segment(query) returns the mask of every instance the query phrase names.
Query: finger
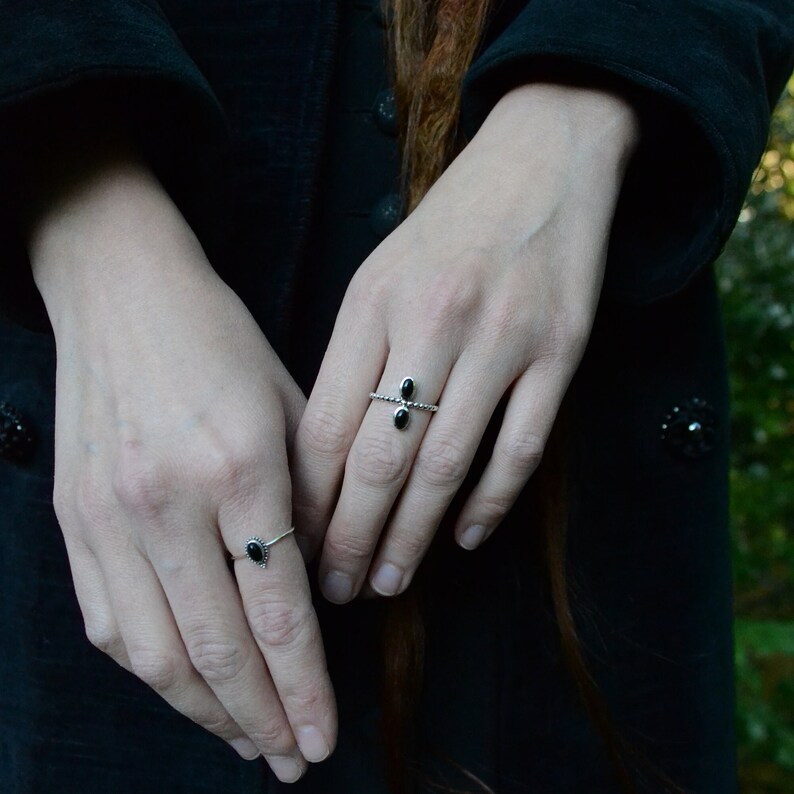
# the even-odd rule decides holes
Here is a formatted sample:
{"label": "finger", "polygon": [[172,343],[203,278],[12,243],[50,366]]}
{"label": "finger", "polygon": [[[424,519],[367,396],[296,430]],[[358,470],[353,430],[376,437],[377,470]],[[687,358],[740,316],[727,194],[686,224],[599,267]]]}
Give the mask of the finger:
{"label": "finger", "polygon": [[126,669],[130,671],[129,658],[113,610],[109,594],[102,571],[91,549],[80,539],[69,534],[64,534],[64,538],[76,596],[83,616],[86,635],[90,643]]}
{"label": "finger", "polygon": [[121,559],[118,554],[102,559],[106,577],[115,584],[109,591],[119,630],[126,652],[128,669],[153,689],[175,709],[212,733],[224,739],[245,759],[258,758],[259,750],[226,710],[217,697],[191,664],[159,581],[149,562],[134,548],[130,547]]}
{"label": "finger", "polygon": [[479,481],[468,497],[456,522],[455,535],[457,542],[466,549],[474,549],[490,535],[510,510],[540,462],[546,442],[570,380],[563,375],[563,368],[551,362],[532,365],[516,383],[509,398],[504,417],[491,457]]}
{"label": "finger", "polygon": [[443,407],[430,423],[423,437],[397,503],[388,519],[374,560],[370,568],[369,581],[373,589],[381,595],[390,596],[405,591],[427,550],[446,510],[462,484],[495,409],[516,373],[504,366],[502,373],[495,369],[495,359],[482,351],[470,349],[463,353],[450,374],[442,394]]}
{"label": "finger", "polygon": [[[264,569],[246,558],[235,561],[235,572],[248,624],[266,663],[290,725],[305,758],[313,762],[321,761],[329,755],[336,743],[337,720],[335,699],[326,664],[320,627],[311,600],[311,592],[304,562],[294,536],[289,534],[266,546],[267,556]],[[256,478],[260,486],[245,502],[238,500],[223,509],[219,517],[221,533],[229,549],[242,551],[251,537],[257,537],[267,543],[290,528],[291,508],[289,473],[286,462],[286,450],[282,450],[283,457],[266,468],[270,474]]]}
{"label": "finger", "polygon": [[[299,750],[274,685],[247,623],[236,582],[228,568],[226,555],[215,527],[208,525],[205,518],[197,514],[181,518],[191,528],[163,527],[163,536],[149,554],[166,596],[191,663],[234,720],[264,755],[277,777],[284,782],[295,782],[303,773],[307,765]],[[173,540],[188,534],[190,542]]]}
{"label": "finger", "polygon": [[[363,582],[385,521],[407,477],[427,426],[434,414],[417,408],[409,408],[409,425],[402,431],[395,427],[393,417],[399,405],[373,400],[350,449],[340,496],[326,533],[319,570],[322,589],[328,599],[337,603],[346,602],[355,596]],[[381,394],[397,395],[404,377],[412,377],[415,384],[412,401],[433,404],[437,401],[449,372],[455,354],[449,345],[437,344],[424,348],[414,343],[409,345],[396,342],[376,391]]]}
{"label": "finger", "polygon": [[389,352],[381,318],[355,308],[355,290],[352,284],[338,314],[330,342],[296,434],[291,457],[291,471],[296,539],[310,558],[319,550],[337,499],[349,450],[370,403],[368,395],[383,370]]}

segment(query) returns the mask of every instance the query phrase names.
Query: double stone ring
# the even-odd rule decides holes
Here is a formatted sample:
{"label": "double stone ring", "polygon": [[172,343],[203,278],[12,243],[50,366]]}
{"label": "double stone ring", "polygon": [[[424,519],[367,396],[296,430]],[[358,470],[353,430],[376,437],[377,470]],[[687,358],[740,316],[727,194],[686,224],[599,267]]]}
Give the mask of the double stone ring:
{"label": "double stone ring", "polygon": [[416,390],[416,380],[411,377],[404,377],[400,384],[398,397],[379,394],[372,391],[369,395],[370,399],[384,401],[399,404],[393,414],[393,424],[399,430],[403,430],[408,426],[410,419],[410,408],[434,412],[438,411],[438,405],[416,402],[412,400]]}

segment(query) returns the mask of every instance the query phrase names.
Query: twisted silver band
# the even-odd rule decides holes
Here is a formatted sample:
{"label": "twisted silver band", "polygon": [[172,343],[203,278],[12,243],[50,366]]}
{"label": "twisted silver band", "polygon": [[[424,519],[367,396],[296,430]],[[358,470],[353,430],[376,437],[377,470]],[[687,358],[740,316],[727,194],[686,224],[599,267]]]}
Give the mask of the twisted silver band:
{"label": "twisted silver band", "polygon": [[253,563],[262,568],[266,568],[269,557],[269,547],[296,530],[294,526],[276,537],[268,541],[264,541],[258,537],[251,537],[246,542],[245,551],[243,554],[232,556],[230,561],[235,561],[247,558]]}
{"label": "twisted silver band", "polygon": [[383,395],[372,392],[369,395],[370,399],[375,399],[400,404],[407,408],[415,408],[433,412],[438,411],[439,407],[438,405],[428,404],[404,400],[398,397]]}

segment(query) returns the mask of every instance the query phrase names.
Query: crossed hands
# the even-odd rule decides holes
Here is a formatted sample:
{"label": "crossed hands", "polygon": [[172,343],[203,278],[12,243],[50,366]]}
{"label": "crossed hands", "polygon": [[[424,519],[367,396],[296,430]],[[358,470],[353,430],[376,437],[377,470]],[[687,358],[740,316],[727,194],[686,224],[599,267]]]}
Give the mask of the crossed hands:
{"label": "crossed hands", "polygon": [[[173,707],[231,744],[244,759],[263,755],[279,779],[291,783],[335,748],[336,708],[303,557],[319,554],[321,590],[334,603],[350,602],[364,587],[387,597],[406,589],[468,469],[497,403],[508,393],[507,409],[489,463],[456,519],[455,537],[467,549],[480,544],[501,522],[537,465],[562,397],[583,353],[598,301],[612,216],[626,162],[638,135],[634,114],[621,98],[596,90],[533,83],[505,94],[470,143],[411,214],[363,263],[351,282],[308,404],[239,298],[216,275],[183,217],[146,166],[126,154],[103,157],[50,200],[31,226],[29,245],[35,277],[53,323],[57,345],[55,510],[63,532],[77,595],[90,641],[156,690]],[[408,428],[394,429],[389,403],[369,401],[370,390],[392,395],[408,374],[417,380],[416,400],[441,405],[437,414],[412,409]],[[266,571],[244,559],[229,564],[251,537],[272,538],[294,524],[297,532],[274,544]]]}

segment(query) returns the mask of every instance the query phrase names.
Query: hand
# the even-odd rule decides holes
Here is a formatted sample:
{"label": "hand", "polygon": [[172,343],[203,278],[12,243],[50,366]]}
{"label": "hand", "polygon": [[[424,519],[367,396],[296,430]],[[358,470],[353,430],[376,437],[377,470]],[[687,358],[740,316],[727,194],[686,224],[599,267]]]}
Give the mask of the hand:
{"label": "hand", "polygon": [[[509,391],[509,401],[490,461],[456,521],[455,536],[464,548],[473,548],[490,535],[507,513],[540,460],[554,417],[588,340],[601,286],[611,221],[626,161],[638,134],[634,114],[621,98],[596,90],[533,83],[507,93],[494,108],[480,130],[405,221],[363,263],[349,286],[315,385],[298,430],[292,471],[296,523],[311,550],[323,542],[319,574],[325,595],[338,604],[352,599],[366,581],[381,595],[393,595],[406,589],[444,514],[463,481],[498,401]],[[415,401],[440,404],[437,414],[411,409],[409,426],[401,432],[392,425],[393,404],[368,399],[369,391],[395,396],[405,375],[416,379]]]}
{"label": "hand", "polygon": [[335,703],[302,557],[292,535],[274,545],[265,571],[243,558],[230,571],[227,555],[243,553],[248,537],[269,540],[291,526],[291,488],[286,454],[306,402],[240,300],[215,274],[183,218],[152,175],[141,164],[115,156],[69,186],[34,225],[29,244],[34,273],[55,329],[58,358],[56,401],[55,508],[64,535],[77,594],[90,641],[152,687],[176,709],[230,743],[244,759],[264,754],[279,779],[292,782],[306,770],[306,760],[322,760],[335,745]]}

